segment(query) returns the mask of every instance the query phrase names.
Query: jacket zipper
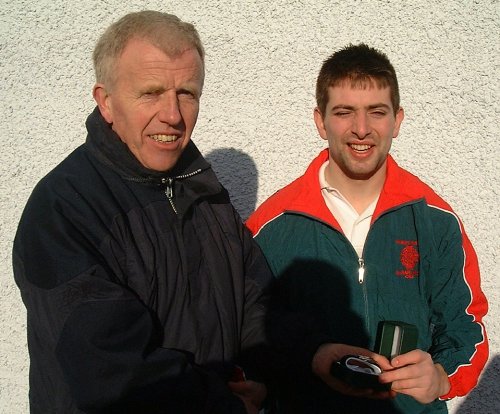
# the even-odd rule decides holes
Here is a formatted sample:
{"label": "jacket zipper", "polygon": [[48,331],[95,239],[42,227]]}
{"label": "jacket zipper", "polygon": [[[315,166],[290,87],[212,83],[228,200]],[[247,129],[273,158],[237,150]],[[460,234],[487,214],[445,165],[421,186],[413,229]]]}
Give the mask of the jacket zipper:
{"label": "jacket zipper", "polygon": [[163,178],[162,177],[161,182],[165,185],[164,192],[175,214],[178,215],[178,211],[174,203],[173,198],[174,197],[173,184],[175,179],[183,179],[188,178],[197,174],[201,172],[202,170],[203,169],[198,169],[190,173],[174,177]]}
{"label": "jacket zipper", "polygon": [[366,288],[366,284],[364,284],[365,274],[365,263],[363,258],[359,256],[358,261],[358,282],[360,285],[362,289],[365,315],[365,323],[366,329],[370,330],[369,329],[370,325],[370,316],[368,310],[368,296]]}
{"label": "jacket zipper", "polygon": [[365,327],[368,333],[370,331],[370,319],[369,304],[367,288],[365,281],[366,275],[366,270],[364,256],[366,246],[370,233],[372,226],[371,226],[367,233],[361,256],[358,257],[358,282],[362,290],[363,296],[364,307],[365,319]]}
{"label": "jacket zipper", "polygon": [[162,183],[166,185],[164,189],[164,192],[175,214],[178,215],[178,212],[173,201],[173,183],[174,179],[169,177],[170,178],[162,178]]}
{"label": "jacket zipper", "polygon": [[364,280],[365,269],[364,264],[364,259],[362,258],[358,258],[358,262],[359,266],[358,271],[358,280],[359,284],[363,284]]}

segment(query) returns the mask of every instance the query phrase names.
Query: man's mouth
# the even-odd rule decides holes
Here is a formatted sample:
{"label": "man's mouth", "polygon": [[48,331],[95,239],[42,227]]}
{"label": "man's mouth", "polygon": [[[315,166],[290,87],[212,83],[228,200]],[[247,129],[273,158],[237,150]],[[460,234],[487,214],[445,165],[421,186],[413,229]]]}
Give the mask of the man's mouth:
{"label": "man's mouth", "polygon": [[369,150],[372,146],[373,145],[363,144],[349,144],[350,148],[358,152],[364,152]]}
{"label": "man's mouth", "polygon": [[178,139],[178,136],[176,135],[168,135],[160,134],[156,134],[154,135],[150,135],[150,138],[158,142],[165,143],[173,142]]}

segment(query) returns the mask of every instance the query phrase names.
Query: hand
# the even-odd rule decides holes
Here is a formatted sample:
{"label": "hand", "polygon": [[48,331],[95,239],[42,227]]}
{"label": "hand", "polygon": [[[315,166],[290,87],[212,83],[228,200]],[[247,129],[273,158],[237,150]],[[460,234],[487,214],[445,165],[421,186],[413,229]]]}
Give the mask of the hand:
{"label": "hand", "polygon": [[262,404],[267,395],[267,390],[265,385],[261,383],[248,380],[246,381],[228,382],[228,386],[234,394],[240,398],[245,405],[248,414],[258,414]]}
{"label": "hand", "polygon": [[392,359],[391,364],[393,368],[381,374],[379,378],[381,382],[386,383],[392,382],[392,389],[393,391],[411,396],[416,400],[424,404],[430,403],[440,396],[448,393],[450,388],[448,377],[442,366],[434,363],[430,355],[426,352],[418,349],[398,356]]}
{"label": "hand", "polygon": [[379,365],[382,370],[393,369],[389,361],[383,356],[375,353],[367,349],[352,346],[344,344],[336,344],[328,343],[320,346],[313,357],[312,366],[312,372],[319,377],[331,388],[343,394],[358,397],[362,397],[378,399],[383,399],[392,398],[397,394],[392,391],[375,391],[371,389],[364,389],[354,388],[334,377],[330,373],[330,368],[333,363],[340,360],[346,355],[364,355],[370,357]]}

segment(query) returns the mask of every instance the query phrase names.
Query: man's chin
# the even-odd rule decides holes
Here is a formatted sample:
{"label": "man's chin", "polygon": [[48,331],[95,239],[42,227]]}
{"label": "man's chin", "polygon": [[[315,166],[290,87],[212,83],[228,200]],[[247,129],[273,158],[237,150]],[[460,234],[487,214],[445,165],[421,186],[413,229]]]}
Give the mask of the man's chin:
{"label": "man's chin", "polygon": [[144,167],[150,170],[157,172],[166,172],[172,170],[178,162],[179,157],[169,157],[168,159],[148,160],[141,162]]}
{"label": "man's chin", "polygon": [[383,164],[372,168],[352,168],[348,170],[347,169],[343,171],[346,176],[350,179],[356,181],[365,181],[369,180],[377,174],[385,164]]}

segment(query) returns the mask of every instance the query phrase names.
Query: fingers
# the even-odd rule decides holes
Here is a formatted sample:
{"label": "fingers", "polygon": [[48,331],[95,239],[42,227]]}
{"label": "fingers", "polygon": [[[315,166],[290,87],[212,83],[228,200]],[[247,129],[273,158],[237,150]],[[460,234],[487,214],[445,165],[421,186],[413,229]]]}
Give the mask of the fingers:
{"label": "fingers", "polygon": [[[331,388],[341,393],[355,397],[374,398],[379,399],[394,398],[397,393],[409,395],[422,403],[428,403],[447,393],[450,387],[447,375],[443,368],[434,362],[428,353],[418,349],[395,357],[390,361],[383,356],[366,349],[342,344],[325,344],[319,347],[313,359],[312,368],[314,373],[318,376]],[[380,382],[386,384],[391,383],[391,389],[387,391],[376,391],[372,389],[357,389],[330,375],[330,368],[333,363],[341,359],[346,355],[362,355],[367,356],[374,360],[383,371],[379,378]]]}
{"label": "fingers", "polygon": [[341,359],[346,355],[362,355],[370,357],[375,360],[383,370],[386,369],[392,369],[392,366],[388,360],[383,356],[375,353],[367,349],[343,344],[338,344],[328,343],[320,346],[313,358],[312,367],[314,373],[324,379],[326,376],[330,376],[330,370],[331,364]]}
{"label": "fingers", "polygon": [[394,369],[393,365],[391,363],[385,356],[374,353],[373,352],[370,356],[377,364],[381,369],[382,371],[386,371]]}
{"label": "fingers", "polygon": [[[397,381],[414,380],[423,377],[427,377],[432,375],[434,370],[434,362],[429,354],[420,350],[415,350],[404,354],[400,355],[392,359],[390,363],[391,367],[390,369],[386,369],[380,376],[381,382],[386,383],[392,382],[393,384]],[[411,385],[405,387],[403,386],[400,388],[407,388],[413,386]]]}
{"label": "fingers", "polygon": [[255,397],[264,399],[267,392],[266,386],[262,383],[249,380],[245,381],[241,381],[235,382],[231,381],[227,383],[230,390],[234,393],[239,395]]}
{"label": "fingers", "polygon": [[371,358],[383,369],[393,369],[388,359],[367,349],[343,344],[329,344],[324,344],[319,347],[313,359],[312,366],[313,372],[319,377],[331,388],[343,394],[358,397],[381,399],[393,398],[396,394],[392,391],[376,391],[372,389],[364,388],[359,388],[353,387],[332,376],[330,372],[332,364],[340,360],[347,355],[363,355]]}
{"label": "fingers", "polygon": [[382,383],[392,383],[392,389],[397,392],[411,396],[421,403],[430,403],[440,396],[444,395],[448,392],[450,387],[448,377],[441,365],[435,364],[429,354],[420,350],[416,350],[394,358],[391,362],[394,368],[393,370],[382,373],[379,378]]}
{"label": "fingers", "polygon": [[376,399],[383,399],[394,398],[396,394],[393,390],[381,391],[377,391],[373,389],[369,388],[357,388],[350,385],[334,377],[330,377],[326,382],[329,387],[345,395],[348,395],[354,397],[358,397]]}
{"label": "fingers", "polygon": [[392,359],[391,364],[394,368],[396,368],[413,364],[421,363],[426,361],[428,362],[432,362],[432,358],[431,358],[430,354],[419,349],[414,350],[397,356]]}
{"label": "fingers", "polygon": [[228,381],[228,386],[233,393],[240,394],[251,393],[252,389],[251,385],[248,384],[248,381],[240,381],[236,382],[230,381],[229,383]]}

